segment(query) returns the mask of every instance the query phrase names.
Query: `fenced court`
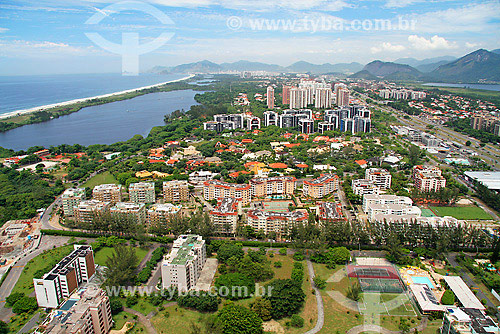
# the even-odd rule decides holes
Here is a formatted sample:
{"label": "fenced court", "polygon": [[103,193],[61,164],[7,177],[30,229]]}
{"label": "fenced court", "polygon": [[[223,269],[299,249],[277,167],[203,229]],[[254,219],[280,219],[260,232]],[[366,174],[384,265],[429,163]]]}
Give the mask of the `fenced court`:
{"label": "fenced court", "polygon": [[285,212],[289,210],[289,204],[292,203],[293,205],[293,201],[289,200],[283,200],[281,201],[262,201],[263,209],[263,210],[267,211],[284,212]]}
{"label": "fenced court", "polygon": [[416,316],[417,314],[411,301],[407,294],[408,293],[364,293],[358,304],[359,312],[365,315],[377,315],[400,316]]}

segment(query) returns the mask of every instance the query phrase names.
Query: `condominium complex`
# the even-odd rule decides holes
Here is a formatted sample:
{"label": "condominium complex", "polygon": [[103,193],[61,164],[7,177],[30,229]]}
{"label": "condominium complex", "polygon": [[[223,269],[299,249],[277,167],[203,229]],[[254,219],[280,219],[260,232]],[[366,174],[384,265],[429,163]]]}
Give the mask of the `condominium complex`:
{"label": "condominium complex", "polygon": [[152,182],[141,182],[135,183],[130,184],[129,189],[129,197],[131,202],[140,203],[155,203],[155,184]]}
{"label": "condominium complex", "polygon": [[166,289],[172,286],[177,287],[179,291],[188,291],[194,288],[200,275],[206,260],[206,249],[205,242],[200,235],[181,235],[175,240],[171,251],[164,259],[161,267],[162,281],[163,288]]}
{"label": "condominium complex", "polygon": [[365,179],[355,179],[357,180],[352,180],[352,187],[353,193],[357,195],[362,196],[369,194],[373,194],[377,195],[379,194],[380,188],[376,185],[374,181],[372,181]]}
{"label": "condominium complex", "polygon": [[318,178],[314,179],[310,181],[303,181],[303,192],[305,196],[309,196],[315,198],[321,198],[339,189],[339,176],[332,174],[323,174]]}
{"label": "condominium complex", "polygon": [[216,199],[217,200],[221,198],[233,198],[240,199],[243,206],[249,204],[251,200],[251,186],[248,184],[237,184],[229,183],[217,180],[211,180],[204,182],[203,192],[204,199],[208,201]]}
{"label": "condominium complex", "polygon": [[358,105],[353,105],[351,106],[346,106],[331,110],[325,110],[323,127],[338,129],[342,132],[349,132],[353,134],[358,132],[367,133],[371,132],[371,111],[364,106]]}
{"label": "condominium complex", "polygon": [[74,245],[74,251],[61,260],[51,271],[47,273],[40,279],[33,279],[36,297],[39,306],[46,308],[55,308],[59,306],[64,299],[69,297],[73,291],[79,287],[83,282],[87,282],[92,278],[95,273],[94,254],[91,246],[85,245]]}
{"label": "condominium complex", "polygon": [[282,104],[286,105],[289,104],[290,104],[290,91],[292,87],[291,86],[283,85],[282,90]]}
{"label": "condominium complex", "polygon": [[251,130],[257,130],[261,128],[261,120],[259,117],[253,116],[247,118],[247,130],[253,131]]}
{"label": "condominium complex", "polygon": [[296,185],[296,177],[287,176],[285,177],[254,178],[250,180],[251,190],[251,195],[255,197],[263,197],[271,195],[293,195]]}
{"label": "condominium complex", "polygon": [[113,325],[111,309],[109,298],[104,290],[96,287],[85,287],[72,294],[70,299],[68,300],[58,309],[53,310],[35,331],[35,334],[104,334],[109,333]]}
{"label": "condominium complex", "polygon": [[91,200],[86,200],[79,203],[78,206],[74,207],[74,215],[77,222],[82,223],[91,223],[95,217],[101,215],[109,210],[111,203],[107,202],[103,202],[93,199]]}
{"label": "condominium complex", "polygon": [[394,99],[398,100],[403,99],[413,99],[411,100],[419,99],[423,99],[426,97],[426,93],[421,91],[415,91],[404,89],[396,90],[398,89],[381,89],[379,92],[379,96],[385,99]]}
{"label": "condominium complex", "polygon": [[147,222],[152,225],[166,222],[174,215],[178,214],[182,208],[182,205],[174,205],[170,203],[166,203],[164,204],[154,204],[148,208],[147,213]]}
{"label": "condominium complex", "polygon": [[267,89],[267,95],[266,93],[267,99],[267,106],[269,109],[273,109],[275,105],[274,94],[274,89],[272,86],[268,86]]}
{"label": "condominium complex", "polygon": [[119,202],[110,208],[110,212],[113,216],[118,217],[126,217],[131,218],[139,223],[145,223],[146,219],[146,212],[144,203],[124,202]]}
{"label": "condominium complex", "polygon": [[241,203],[238,199],[232,198],[221,198],[218,203],[214,210],[210,211],[210,218],[213,224],[216,233],[231,234],[235,234],[238,220],[238,215],[241,214]]}
{"label": "condominium complex", "polygon": [[280,212],[257,210],[251,210],[247,212],[247,225],[253,227],[256,231],[260,230],[267,235],[271,232],[277,233],[278,237],[285,236],[288,232],[290,227],[297,223],[303,224],[307,222],[308,216],[307,211],[303,210]]}
{"label": "condominium complex", "polygon": [[267,111],[263,113],[264,117],[264,126],[272,126],[270,125],[278,126],[279,124],[279,120],[278,115],[276,112],[272,111]]}
{"label": "condominium complex", "polygon": [[387,170],[379,168],[370,168],[365,170],[365,179],[371,181],[377,186],[382,189],[389,189],[391,186],[391,182],[392,178],[391,174]]}
{"label": "condominium complex", "polygon": [[340,203],[330,202],[323,202],[319,203],[319,218],[321,222],[331,222],[335,221],[344,220],[344,218],[342,212],[341,204]]}
{"label": "condominium complex", "polygon": [[446,179],[442,175],[441,170],[437,167],[430,167],[419,165],[414,167],[413,172],[413,176],[415,188],[422,192],[434,192],[440,190],[446,186]]}
{"label": "condominium complex", "polygon": [[295,108],[305,108],[308,106],[308,102],[307,95],[308,91],[306,89],[294,87],[290,89],[290,108],[294,109]]}
{"label": "condominium complex", "polygon": [[492,317],[488,316],[484,310],[472,308],[458,308],[450,305],[445,312],[443,322],[440,333],[445,334],[457,334],[500,333],[500,329],[497,323],[493,319]]}
{"label": "condominium complex", "polygon": [[116,203],[122,201],[122,185],[110,184],[102,184],[94,187],[93,192],[93,199],[104,202]]}
{"label": "condominium complex", "polygon": [[407,219],[417,218],[421,216],[421,211],[417,206],[413,206],[413,201],[408,197],[392,195],[364,195],[363,200],[363,211],[367,214],[369,221],[375,221],[394,220],[395,217],[403,216]]}
{"label": "condominium complex", "polygon": [[471,128],[478,130],[482,130],[490,132],[497,136],[500,136],[500,117],[491,115],[492,114],[485,113],[479,114],[471,118]]}
{"label": "condominium complex", "polygon": [[214,131],[221,132],[225,130],[235,130],[243,127],[244,124],[243,119],[243,115],[237,114],[221,114],[217,115],[213,115],[214,119],[215,120],[204,123],[204,129]]}
{"label": "condominium complex", "polygon": [[65,190],[61,197],[62,201],[63,211],[65,216],[73,216],[74,214],[74,207],[78,206],[79,205],[81,201],[85,200],[85,189],[81,188],[70,188]]}
{"label": "condominium complex", "polygon": [[168,181],[163,183],[163,195],[165,202],[183,202],[188,201],[189,197],[189,186],[187,181]]}
{"label": "condominium complex", "polygon": [[332,92],[330,88],[317,88],[315,92],[315,108],[330,108],[331,106],[332,96]]}

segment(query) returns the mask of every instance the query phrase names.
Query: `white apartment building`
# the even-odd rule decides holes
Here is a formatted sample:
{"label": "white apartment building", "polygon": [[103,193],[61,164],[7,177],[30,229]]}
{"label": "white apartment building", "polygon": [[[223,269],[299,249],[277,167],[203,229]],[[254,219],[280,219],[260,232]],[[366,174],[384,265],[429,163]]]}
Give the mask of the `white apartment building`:
{"label": "white apartment building", "polygon": [[65,190],[61,197],[62,201],[64,216],[74,216],[74,207],[78,206],[85,198],[85,189],[81,188],[70,188]]}
{"label": "white apartment building", "polygon": [[365,179],[371,181],[377,186],[382,189],[389,189],[391,186],[392,177],[390,173],[387,170],[379,168],[370,168],[365,171]]}
{"label": "white apartment building", "polygon": [[380,190],[380,188],[372,181],[365,179],[355,179],[357,180],[352,180],[352,189],[354,194],[361,196],[372,194],[378,195]]}
{"label": "white apartment building", "polygon": [[332,96],[332,92],[330,88],[317,88],[315,92],[315,107],[318,108],[330,108],[331,106]]}
{"label": "white apartment building", "polygon": [[199,278],[204,265],[206,261],[206,249],[205,242],[200,235],[180,235],[174,242],[171,252],[165,256],[161,267],[162,281],[163,288],[167,289],[172,286],[177,287],[179,291],[188,291],[194,288]]}
{"label": "white apartment building", "polygon": [[307,93],[308,93],[307,89],[304,89],[295,87],[291,89],[290,90],[290,108],[293,109],[297,109],[306,108],[308,105]]}
{"label": "white apartment building", "polygon": [[238,219],[238,215],[242,213],[241,210],[241,202],[234,198],[224,198],[219,200],[218,204],[210,213],[210,218],[214,226],[216,233],[227,234],[235,234],[237,226]]}
{"label": "white apartment building", "polygon": [[417,189],[422,192],[438,191],[446,187],[446,179],[442,175],[441,170],[437,167],[431,167],[419,165],[414,167],[413,172],[414,184]]}
{"label": "white apartment building", "polygon": [[388,216],[388,217],[408,215],[416,218],[421,216],[421,210],[417,207],[413,205],[413,201],[408,197],[392,195],[364,195],[363,200],[363,210],[367,215],[369,220],[374,221],[377,217],[377,220],[383,220],[384,216]]}
{"label": "white apartment building", "polygon": [[131,202],[138,203],[155,203],[155,184],[152,182],[141,182],[135,183],[130,184],[129,189],[129,197]]}

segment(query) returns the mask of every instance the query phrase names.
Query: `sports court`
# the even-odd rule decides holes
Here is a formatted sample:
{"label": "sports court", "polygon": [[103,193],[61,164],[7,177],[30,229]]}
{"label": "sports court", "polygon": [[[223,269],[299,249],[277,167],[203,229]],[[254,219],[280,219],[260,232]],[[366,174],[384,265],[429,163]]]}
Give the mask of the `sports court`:
{"label": "sports court", "polygon": [[289,200],[283,200],[281,201],[262,201],[263,209],[265,211],[285,212],[289,210],[289,204],[292,203],[293,205],[293,201]]}

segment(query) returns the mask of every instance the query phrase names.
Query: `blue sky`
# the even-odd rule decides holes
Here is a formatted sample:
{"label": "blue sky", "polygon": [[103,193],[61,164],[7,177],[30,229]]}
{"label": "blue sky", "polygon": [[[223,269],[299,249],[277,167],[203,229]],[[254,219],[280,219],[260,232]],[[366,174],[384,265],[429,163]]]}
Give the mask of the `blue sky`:
{"label": "blue sky", "polygon": [[[157,65],[169,66],[206,59],[217,63],[241,60],[259,61],[284,65],[303,60],[314,63],[367,62],[376,59],[389,61],[405,57],[421,59],[446,55],[461,56],[479,48],[492,49],[500,48],[500,1],[406,0],[331,0],[254,0],[153,0],[141,3],[153,6],[171,19],[171,24],[164,24],[148,13],[126,10],[119,12],[108,7],[117,1],[47,0],[32,1],[4,0],[0,3],[0,75],[35,74],[121,72],[121,56],[104,50],[92,42],[84,33],[99,33],[103,38],[115,43],[121,43],[123,33],[138,33],[142,43],[149,43],[162,33],[174,33],[160,48],[140,56],[140,69],[145,71]],[[97,24],[85,23],[96,13],[102,13],[103,19]]]}

